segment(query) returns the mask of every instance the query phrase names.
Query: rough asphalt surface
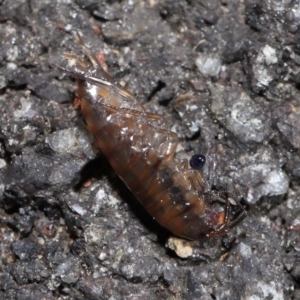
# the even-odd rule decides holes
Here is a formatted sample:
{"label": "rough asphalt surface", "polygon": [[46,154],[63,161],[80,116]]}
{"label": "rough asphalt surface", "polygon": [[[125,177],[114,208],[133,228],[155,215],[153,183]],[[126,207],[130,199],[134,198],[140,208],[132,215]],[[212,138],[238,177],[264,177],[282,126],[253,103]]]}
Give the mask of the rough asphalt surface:
{"label": "rough asphalt surface", "polygon": [[[300,55],[300,7],[297,1],[182,0],[114,1],[79,0],[51,1],[0,0],[0,291],[0,299],[201,299],[300,299]],[[72,104],[76,94],[76,81],[53,67],[50,62],[60,63],[64,52],[81,53],[72,36],[72,31],[79,31],[85,41],[107,64],[109,72],[141,100],[150,111],[163,114],[180,138],[179,156],[188,157],[195,153],[206,154],[207,162],[203,172],[210,187],[227,190],[235,194],[248,211],[248,217],[225,237],[177,244],[176,252],[167,232],[152,220],[119,179],[95,146],[85,127],[79,112]],[[177,256],[184,251],[186,258]]]}

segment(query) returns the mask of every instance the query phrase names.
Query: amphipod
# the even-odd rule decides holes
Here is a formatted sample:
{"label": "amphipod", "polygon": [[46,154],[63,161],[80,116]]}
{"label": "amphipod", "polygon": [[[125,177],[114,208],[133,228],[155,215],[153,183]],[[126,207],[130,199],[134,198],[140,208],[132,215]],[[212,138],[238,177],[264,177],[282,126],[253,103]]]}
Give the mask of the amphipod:
{"label": "amphipod", "polygon": [[[166,129],[166,123],[162,116],[147,112],[142,104],[129,92],[121,86],[108,74],[102,68],[96,57],[84,43],[78,32],[75,37],[83,50],[86,58],[82,58],[70,53],[65,54],[65,66],[56,66],[63,71],[78,79],[78,95],[82,114],[89,130],[94,136],[99,147],[117,174],[156,221],[175,235],[189,240],[199,240],[206,236],[220,236],[225,234],[247,215],[243,208],[237,216],[229,218],[230,205],[228,193],[218,193],[206,190],[205,182],[200,172],[190,167],[187,160],[176,161],[174,155],[178,142],[178,135]],[[221,199],[223,210],[217,209],[213,203]]]}

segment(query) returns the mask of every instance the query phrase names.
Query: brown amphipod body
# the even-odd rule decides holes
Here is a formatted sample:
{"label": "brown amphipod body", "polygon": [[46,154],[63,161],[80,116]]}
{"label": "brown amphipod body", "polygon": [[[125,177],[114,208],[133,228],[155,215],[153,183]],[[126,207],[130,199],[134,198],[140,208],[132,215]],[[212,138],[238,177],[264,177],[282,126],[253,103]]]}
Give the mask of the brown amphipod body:
{"label": "brown amphipod body", "polygon": [[94,136],[98,145],[118,175],[155,220],[175,235],[192,240],[198,240],[206,236],[218,236],[223,235],[239,222],[245,215],[245,210],[232,220],[229,220],[229,210],[230,204],[228,198],[223,199],[225,211],[217,211],[211,204],[216,197],[216,193],[205,190],[205,183],[200,172],[190,168],[187,159],[179,162],[174,159],[174,155],[178,142],[178,138],[176,134],[168,130],[162,116],[147,112],[142,104],[130,93],[113,80],[102,68],[96,58],[84,44],[78,33],[76,37],[88,59],[83,59],[73,54],[65,54],[66,66],[59,68],[78,79],[79,83],[78,95],[81,102],[81,111],[89,129]]}

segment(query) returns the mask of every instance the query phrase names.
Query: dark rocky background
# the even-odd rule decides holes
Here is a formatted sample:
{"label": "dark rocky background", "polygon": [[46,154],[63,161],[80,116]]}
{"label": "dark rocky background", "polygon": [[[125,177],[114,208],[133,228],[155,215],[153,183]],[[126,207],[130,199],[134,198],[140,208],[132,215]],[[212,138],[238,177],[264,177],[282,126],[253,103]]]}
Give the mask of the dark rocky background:
{"label": "dark rocky background", "polygon": [[[300,172],[300,6],[297,1],[264,0],[260,1],[192,0],[105,1],[87,0],[42,1],[34,0],[0,1],[0,254],[0,299],[262,299],[300,299],[300,188],[299,184]],[[53,67],[48,61],[59,63],[65,51],[81,53],[72,36],[72,31],[79,31],[88,45],[104,60],[110,72],[145,104],[148,109],[164,115],[180,138],[181,157],[203,152],[208,160],[204,173],[210,186],[231,191],[248,207],[248,217],[225,237],[182,245],[189,254],[185,260],[165,245],[169,235],[153,221],[124,186],[93,144],[79,113],[72,104],[75,94],[76,82]]]}

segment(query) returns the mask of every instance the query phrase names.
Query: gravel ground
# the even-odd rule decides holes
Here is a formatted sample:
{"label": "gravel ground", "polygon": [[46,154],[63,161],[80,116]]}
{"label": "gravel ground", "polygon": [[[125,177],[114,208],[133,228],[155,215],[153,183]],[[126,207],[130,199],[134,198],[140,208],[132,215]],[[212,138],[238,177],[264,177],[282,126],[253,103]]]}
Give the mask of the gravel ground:
{"label": "gravel ground", "polygon": [[[214,299],[300,299],[300,154],[300,28],[300,7],[296,1],[264,0],[260,1],[192,0],[105,1],[89,0],[0,1],[0,225],[0,299]],[[151,219],[118,178],[96,147],[72,101],[75,97],[76,81],[53,67],[49,61],[59,63],[65,51],[81,53],[72,36],[72,31],[79,31],[88,45],[104,60],[110,73],[143,102],[148,110],[165,115],[180,139],[179,157],[189,157],[195,153],[205,154],[208,162],[203,171],[209,186],[233,192],[248,209],[248,217],[226,236],[197,242],[185,242],[168,237],[168,233]]]}

